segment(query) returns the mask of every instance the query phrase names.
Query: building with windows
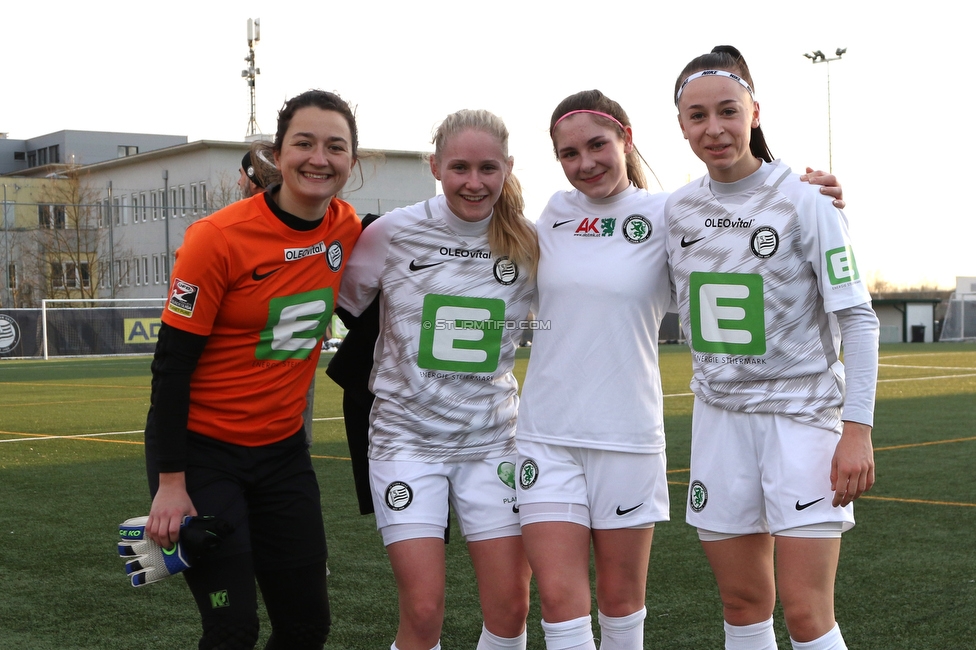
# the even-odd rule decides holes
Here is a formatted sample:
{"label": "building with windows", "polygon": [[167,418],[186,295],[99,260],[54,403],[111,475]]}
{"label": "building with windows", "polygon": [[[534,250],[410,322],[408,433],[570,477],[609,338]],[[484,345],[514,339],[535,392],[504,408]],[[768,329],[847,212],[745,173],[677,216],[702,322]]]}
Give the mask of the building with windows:
{"label": "building with windows", "polygon": [[[174,256],[188,224],[242,197],[237,185],[241,159],[251,144],[244,142],[203,141],[166,143],[151,137],[174,138],[169,136],[64,131],[62,140],[48,144],[47,136],[25,141],[0,140],[0,169],[9,169],[18,150],[26,154],[47,146],[46,164],[29,165],[0,176],[4,189],[2,245],[4,291],[0,293],[0,306],[37,306],[42,298],[165,298]],[[437,189],[424,155],[420,152],[360,150],[361,161],[340,197],[352,204],[360,214],[384,212],[429,198]],[[94,162],[71,164],[63,161],[66,152],[79,158],[101,158]],[[19,149],[3,148],[3,143],[32,143]],[[52,146],[61,162],[51,163]]]}

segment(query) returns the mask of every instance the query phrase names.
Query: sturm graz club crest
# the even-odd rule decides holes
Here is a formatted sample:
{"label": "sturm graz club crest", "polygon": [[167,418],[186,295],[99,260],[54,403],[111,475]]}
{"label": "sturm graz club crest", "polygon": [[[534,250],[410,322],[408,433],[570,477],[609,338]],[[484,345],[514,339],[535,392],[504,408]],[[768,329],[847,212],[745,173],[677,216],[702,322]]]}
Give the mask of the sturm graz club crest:
{"label": "sturm graz club crest", "polygon": [[751,249],[754,255],[761,259],[766,259],[775,254],[778,249],[780,240],[777,232],[771,227],[767,226],[763,226],[754,231],[751,238]]}
{"label": "sturm graz club crest", "polygon": [[9,316],[4,314],[0,314],[0,354],[5,354],[15,349],[20,344],[20,331],[17,322]]}
{"label": "sturm graz club crest", "polygon": [[337,240],[329,245],[326,253],[326,257],[329,268],[334,272],[338,272],[341,267],[343,259],[343,251],[341,243]]}
{"label": "sturm graz club crest", "polygon": [[531,459],[527,459],[521,463],[519,474],[519,484],[524,489],[530,488],[537,480],[539,471],[537,463]]}
{"label": "sturm graz club crest", "polygon": [[701,481],[696,480],[691,483],[689,491],[689,498],[691,509],[695,512],[701,512],[707,504],[708,496],[707,489]]}
{"label": "sturm graz club crest", "polygon": [[625,238],[628,242],[636,244],[646,241],[652,235],[652,226],[648,219],[641,215],[635,214],[625,218],[622,225],[622,231]]}
{"label": "sturm graz club crest", "polygon": [[412,488],[407,484],[401,481],[397,481],[390,484],[386,490],[385,499],[387,505],[391,510],[400,511],[406,508],[412,503],[413,495]]}
{"label": "sturm graz club crest", "polygon": [[493,275],[498,282],[503,285],[511,285],[517,280],[519,273],[517,266],[508,256],[502,256],[497,259],[493,268]]}

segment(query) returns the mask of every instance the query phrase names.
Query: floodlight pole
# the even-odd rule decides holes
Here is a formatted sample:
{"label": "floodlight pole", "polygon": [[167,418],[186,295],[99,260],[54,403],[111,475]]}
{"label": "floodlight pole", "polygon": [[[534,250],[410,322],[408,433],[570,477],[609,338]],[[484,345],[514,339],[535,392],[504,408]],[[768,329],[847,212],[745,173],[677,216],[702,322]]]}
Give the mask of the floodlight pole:
{"label": "floodlight pole", "polygon": [[830,58],[825,55],[819,50],[809,53],[804,53],[803,56],[811,60],[813,64],[822,63],[827,63],[827,92],[828,114],[828,151],[829,165],[828,169],[832,174],[832,137],[831,114],[830,83],[830,72],[829,63],[841,59],[847,48],[837,48],[834,57]]}
{"label": "floodlight pole", "polygon": [[245,78],[249,87],[250,95],[250,117],[245,138],[261,133],[256,121],[256,112],[255,83],[256,75],[260,74],[260,69],[255,67],[255,54],[254,49],[255,45],[260,39],[260,19],[251,19],[249,18],[247,22],[247,37],[249,50],[249,54],[244,60],[248,63],[248,68],[242,71],[241,76]]}

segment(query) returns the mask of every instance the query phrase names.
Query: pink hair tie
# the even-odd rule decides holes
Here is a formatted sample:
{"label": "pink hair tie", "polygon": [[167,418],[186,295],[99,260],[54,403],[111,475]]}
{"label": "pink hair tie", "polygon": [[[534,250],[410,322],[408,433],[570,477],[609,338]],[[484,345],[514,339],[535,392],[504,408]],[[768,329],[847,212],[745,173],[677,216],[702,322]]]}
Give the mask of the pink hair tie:
{"label": "pink hair tie", "polygon": [[625,126],[617,119],[611,115],[603,112],[593,110],[582,109],[578,110],[575,110],[568,112],[563,115],[555,122],[550,130],[550,134],[552,134],[556,126],[562,121],[568,117],[577,114],[583,113],[592,114],[606,118],[612,121],[619,126],[622,131],[626,130]]}

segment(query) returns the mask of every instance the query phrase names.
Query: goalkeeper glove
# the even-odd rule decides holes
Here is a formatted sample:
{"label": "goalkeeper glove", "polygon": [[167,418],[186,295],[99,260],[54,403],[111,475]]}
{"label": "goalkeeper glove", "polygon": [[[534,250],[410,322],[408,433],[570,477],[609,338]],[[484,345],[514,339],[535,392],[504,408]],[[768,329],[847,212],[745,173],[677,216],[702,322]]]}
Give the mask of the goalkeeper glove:
{"label": "goalkeeper glove", "polygon": [[181,572],[218,545],[234,529],[227,522],[211,517],[199,517],[185,516],[181,525],[179,541],[170,549],[164,549],[149,538],[145,530],[147,515],[126,520],[119,527],[118,553],[126,562],[125,569],[134,587],[143,586]]}

